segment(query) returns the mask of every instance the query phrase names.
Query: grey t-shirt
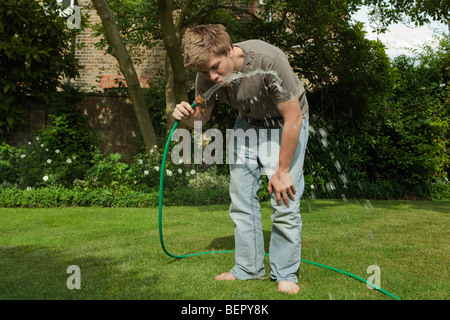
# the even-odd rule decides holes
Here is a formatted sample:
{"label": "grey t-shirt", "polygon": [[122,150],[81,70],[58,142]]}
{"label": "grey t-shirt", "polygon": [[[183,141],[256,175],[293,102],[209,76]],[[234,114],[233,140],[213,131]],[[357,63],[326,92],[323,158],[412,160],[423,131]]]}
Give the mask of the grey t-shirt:
{"label": "grey t-shirt", "polygon": [[[250,40],[234,44],[244,52],[244,62],[242,67],[238,76],[242,76],[217,90],[213,96],[215,95],[219,101],[223,102],[239,110],[240,114],[249,122],[259,124],[271,126],[272,124],[282,122],[282,116],[278,108],[278,104],[294,98],[296,94],[299,98],[301,111],[304,118],[308,118],[309,114],[308,104],[306,98],[304,86],[292,69],[285,54],[278,48],[260,40]],[[202,94],[215,84],[198,72],[196,82],[196,94]],[[213,98],[206,102],[210,107],[214,103]],[[232,77],[236,77],[235,73]]]}

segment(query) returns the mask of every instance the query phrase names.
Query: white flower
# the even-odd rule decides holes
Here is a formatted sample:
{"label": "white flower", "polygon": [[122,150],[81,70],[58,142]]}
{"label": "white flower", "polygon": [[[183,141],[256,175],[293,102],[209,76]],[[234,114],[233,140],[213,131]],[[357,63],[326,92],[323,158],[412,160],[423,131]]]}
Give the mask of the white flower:
{"label": "white flower", "polygon": [[309,186],[312,188],[310,189],[315,189],[314,185]]}
{"label": "white flower", "polygon": [[186,177],[189,177],[190,176],[189,172],[186,172]]}
{"label": "white flower", "polygon": [[195,170],[191,170],[190,173],[192,175],[193,175],[197,172]]}
{"label": "white flower", "polygon": [[66,161],[68,164],[72,163],[72,161],[69,157]]}
{"label": "white flower", "polygon": [[28,144],[31,145],[31,142],[29,140]]}
{"label": "white flower", "polygon": [[44,147],[44,144],[41,144],[40,147]]}
{"label": "white flower", "polygon": [[21,154],[20,156],[21,158],[25,158],[27,156],[25,154]]}
{"label": "white flower", "polygon": [[148,169],[147,171],[146,169],[144,172],[144,175],[148,175],[149,173]]}
{"label": "white flower", "polygon": [[166,174],[169,176],[172,176],[172,172],[170,170],[166,170]]}
{"label": "white flower", "polygon": [[76,156],[72,156],[72,158],[74,161],[77,157]]}
{"label": "white flower", "polygon": [[47,148],[44,150],[47,152],[50,150]]}
{"label": "white flower", "polygon": [[35,138],[37,142],[38,141],[41,139],[38,137]]}
{"label": "white flower", "polygon": [[179,159],[178,163],[181,164],[183,163],[183,159]]}
{"label": "white flower", "polygon": [[60,153],[60,151],[61,150],[57,149],[56,148],[55,153],[59,154],[57,153]]}
{"label": "white flower", "polygon": [[143,164],[143,160],[141,159],[139,159],[138,162],[139,165],[142,165]]}
{"label": "white flower", "polygon": [[181,174],[182,173],[182,169],[178,169],[177,171]]}
{"label": "white flower", "polygon": [[31,187],[27,187],[26,190],[27,191],[31,191]]}
{"label": "white flower", "polygon": [[46,163],[47,162],[49,164],[53,163],[52,162],[52,160],[51,159],[47,159]]}
{"label": "white flower", "polygon": [[160,168],[158,166],[154,166],[154,170],[158,172]]}
{"label": "white flower", "polygon": [[46,181],[49,179],[47,175],[43,177],[43,180]]}

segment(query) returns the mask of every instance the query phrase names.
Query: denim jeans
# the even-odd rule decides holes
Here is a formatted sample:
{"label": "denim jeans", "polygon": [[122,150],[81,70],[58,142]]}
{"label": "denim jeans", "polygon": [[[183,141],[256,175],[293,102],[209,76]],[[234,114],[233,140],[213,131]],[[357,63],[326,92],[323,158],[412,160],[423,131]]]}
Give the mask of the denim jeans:
{"label": "denim jeans", "polygon": [[[230,216],[234,223],[235,243],[235,265],[230,272],[238,279],[244,280],[262,278],[265,274],[264,258],[265,254],[260,204],[257,194],[261,184],[261,174],[267,174],[269,180],[275,172],[278,164],[279,150],[281,143],[282,128],[259,130],[264,128],[250,124],[238,117],[233,135],[242,135],[244,131],[249,137],[251,132],[256,133],[256,140],[246,144],[234,142],[234,146],[228,145],[229,150],[233,153],[234,161],[230,161],[230,191],[231,203],[229,211]],[[270,276],[277,281],[289,281],[297,283],[297,273],[301,259],[301,238],[302,222],[300,212],[300,201],[304,188],[303,165],[309,129],[308,119],[304,118],[297,148],[291,163],[290,172],[296,192],[295,201],[289,200],[289,208],[282,202],[282,206],[278,206],[274,192],[271,196],[271,204],[273,211],[271,216],[272,228],[269,251],[270,267]]]}

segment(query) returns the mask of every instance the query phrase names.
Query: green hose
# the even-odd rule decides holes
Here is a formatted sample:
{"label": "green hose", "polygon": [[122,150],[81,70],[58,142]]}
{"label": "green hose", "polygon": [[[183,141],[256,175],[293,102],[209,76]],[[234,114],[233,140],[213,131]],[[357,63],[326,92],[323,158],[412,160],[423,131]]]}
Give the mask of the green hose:
{"label": "green hose", "polygon": [[[194,254],[176,255],[171,253],[166,249],[163,238],[162,221],[163,192],[163,186],[165,167],[166,160],[171,140],[172,135],[178,125],[178,121],[176,121],[171,130],[168,137],[163,155],[161,166],[160,174],[159,197],[159,236],[161,245],[164,252],[169,256],[173,258],[183,258],[202,255],[208,254],[219,253],[232,253],[235,251],[215,251],[195,253]],[[326,268],[346,275],[354,278],[365,283],[370,286],[383,293],[395,299],[400,300],[400,298],[392,294],[373,284],[369,283],[364,279],[348,272],[339,269],[303,259],[301,259],[302,262]],[[268,253],[264,254],[268,256]]]}

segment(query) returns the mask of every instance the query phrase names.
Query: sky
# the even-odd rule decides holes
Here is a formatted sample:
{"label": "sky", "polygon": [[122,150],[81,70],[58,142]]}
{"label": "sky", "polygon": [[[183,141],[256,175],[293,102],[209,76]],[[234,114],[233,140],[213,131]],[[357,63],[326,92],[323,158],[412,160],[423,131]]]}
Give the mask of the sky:
{"label": "sky", "polygon": [[357,14],[353,15],[353,19],[364,23],[364,30],[367,31],[366,38],[373,40],[379,38],[384,45],[386,45],[386,52],[391,59],[401,54],[412,55],[409,49],[416,49],[420,50],[424,43],[431,42],[436,30],[441,33],[443,32],[448,33],[448,26],[445,24],[435,22],[421,27],[407,26],[403,24],[398,24],[390,25],[386,33],[377,35],[377,34],[371,31],[375,30],[369,26],[369,21],[367,13],[368,11],[367,7],[363,7]]}

